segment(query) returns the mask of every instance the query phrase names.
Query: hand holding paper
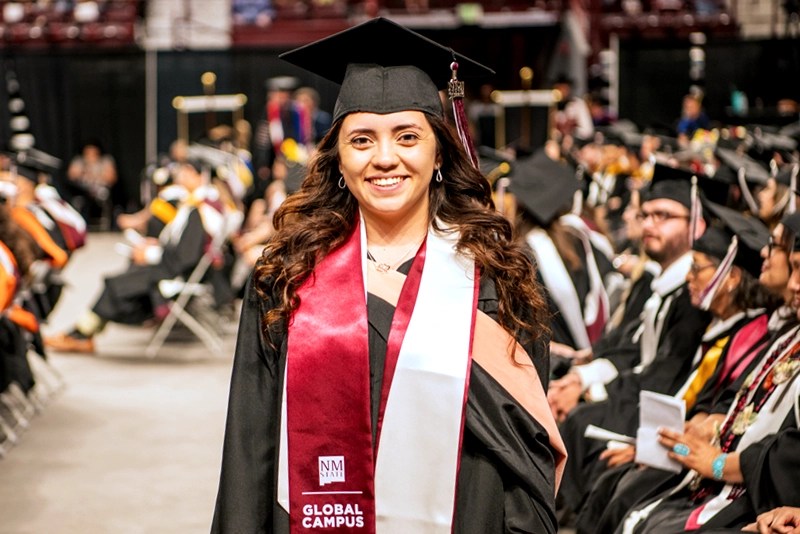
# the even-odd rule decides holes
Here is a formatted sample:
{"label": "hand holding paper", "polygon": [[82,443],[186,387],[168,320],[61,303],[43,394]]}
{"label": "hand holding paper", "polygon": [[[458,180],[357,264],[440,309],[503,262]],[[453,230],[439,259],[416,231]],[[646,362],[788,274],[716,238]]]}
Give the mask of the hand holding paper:
{"label": "hand holding paper", "polygon": [[670,396],[643,390],[640,394],[640,424],[637,434],[636,443],[637,447],[635,461],[641,464],[678,473],[683,467],[681,463],[669,457],[670,450],[659,442],[659,429],[667,429],[679,433],[683,432],[685,417],[685,404],[683,400]]}

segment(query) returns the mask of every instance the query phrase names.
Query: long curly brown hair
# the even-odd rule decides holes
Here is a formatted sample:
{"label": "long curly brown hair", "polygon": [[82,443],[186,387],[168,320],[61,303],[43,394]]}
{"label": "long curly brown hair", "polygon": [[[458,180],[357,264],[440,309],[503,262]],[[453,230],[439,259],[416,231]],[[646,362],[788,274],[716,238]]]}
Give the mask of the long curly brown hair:
{"label": "long curly brown hair", "polygon": [[[429,191],[429,218],[439,231],[459,231],[458,251],[473,256],[483,275],[495,282],[499,302],[498,321],[522,343],[533,342],[549,332],[546,303],[536,279],[532,264],[519,244],[512,241],[512,228],[508,221],[494,210],[489,183],[470,163],[463,147],[451,128],[442,118],[425,114],[436,136],[441,162],[442,182],[432,181]],[[274,225],[276,232],[266,247],[255,269],[255,288],[263,298],[272,298],[278,301],[278,305],[266,312],[263,323],[265,333],[281,324],[287,324],[299,304],[297,290],[312,273],[316,263],[343,243],[354,229],[357,220],[358,204],[349,191],[338,187],[338,138],[342,121],[338,120],[319,145],[319,150],[299,191],[287,198],[275,214]],[[446,228],[439,228],[436,221],[440,221]]]}

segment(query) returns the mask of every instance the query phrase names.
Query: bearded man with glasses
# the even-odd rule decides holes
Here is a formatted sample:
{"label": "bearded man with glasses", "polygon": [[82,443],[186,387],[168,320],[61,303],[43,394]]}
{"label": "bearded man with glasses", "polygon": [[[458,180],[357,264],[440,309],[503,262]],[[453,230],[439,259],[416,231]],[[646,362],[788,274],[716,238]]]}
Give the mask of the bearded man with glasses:
{"label": "bearded man with glasses", "polygon": [[[590,440],[584,436],[587,426],[591,424],[626,435],[634,435],[638,424],[638,402],[640,390],[648,390],[670,395],[675,394],[691,372],[692,360],[710,319],[707,313],[693,307],[686,286],[686,278],[692,263],[690,231],[693,225],[690,220],[691,196],[690,173],[657,164],[651,185],[643,193],[643,202],[638,217],[642,223],[644,252],[661,267],[661,272],[651,283],[652,293],[645,304],[640,324],[632,323],[622,337],[622,342],[595,352],[589,363],[574,366],[564,378],[551,382],[548,398],[555,416],[561,422],[561,432],[570,455],[560,493],[561,500],[565,507],[578,511],[597,476],[598,458],[607,445],[604,441]],[[700,219],[696,224],[697,236],[706,226]]]}

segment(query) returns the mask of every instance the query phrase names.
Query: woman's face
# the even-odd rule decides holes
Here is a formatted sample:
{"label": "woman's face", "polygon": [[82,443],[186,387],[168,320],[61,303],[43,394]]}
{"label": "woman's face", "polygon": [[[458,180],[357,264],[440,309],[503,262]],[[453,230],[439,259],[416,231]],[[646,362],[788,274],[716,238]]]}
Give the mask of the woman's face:
{"label": "woman's face", "polygon": [[717,267],[717,262],[705,254],[694,250],[692,253],[693,258],[693,262],[686,278],[691,299],[691,304],[695,307],[699,307],[702,299],[702,293],[712,279]]}
{"label": "woman's face", "polygon": [[765,246],[761,251],[761,256],[763,260],[761,273],[759,277],[759,282],[769,291],[774,294],[781,295],[785,290],[789,280],[790,271],[789,266],[789,252],[785,244],[784,233],[784,228],[782,224],[778,224],[772,232],[770,238],[772,246]]}
{"label": "woman's face", "polygon": [[405,111],[388,114],[352,113],[344,118],[338,140],[339,168],[347,187],[357,200],[366,219],[370,217],[390,223],[408,218],[421,217],[427,221],[428,211],[428,190],[435,171],[440,165],[435,134],[424,114],[418,111]]}

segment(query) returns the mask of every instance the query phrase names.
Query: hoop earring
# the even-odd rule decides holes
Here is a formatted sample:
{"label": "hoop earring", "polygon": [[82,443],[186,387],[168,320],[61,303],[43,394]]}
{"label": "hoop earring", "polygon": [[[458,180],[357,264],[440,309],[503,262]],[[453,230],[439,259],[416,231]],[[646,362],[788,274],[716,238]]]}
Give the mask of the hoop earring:
{"label": "hoop earring", "polygon": [[436,171],[436,177],[435,175],[436,182],[440,183],[443,181],[443,177],[441,172],[441,168],[437,168]]}
{"label": "hoop earring", "polygon": [[344,180],[343,175],[340,175],[340,177],[338,181],[338,185],[339,189],[344,189],[346,188],[346,184]]}

